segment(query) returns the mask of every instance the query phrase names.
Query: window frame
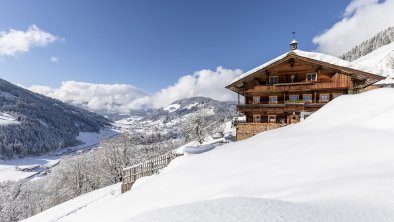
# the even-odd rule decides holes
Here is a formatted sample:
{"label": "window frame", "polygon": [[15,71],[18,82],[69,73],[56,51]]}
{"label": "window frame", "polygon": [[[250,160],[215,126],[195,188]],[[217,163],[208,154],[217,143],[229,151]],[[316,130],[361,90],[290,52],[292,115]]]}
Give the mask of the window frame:
{"label": "window frame", "polygon": [[[269,84],[271,85],[279,83],[279,76],[277,75],[273,76],[269,76]],[[272,83],[271,79],[273,78],[276,78],[277,79],[276,83]]]}
{"label": "window frame", "polygon": [[[269,104],[277,104],[278,102],[278,96],[269,96]],[[271,101],[271,98],[276,98],[276,101],[274,102]]]}
{"label": "window frame", "polygon": [[[299,99],[299,95],[297,94],[290,94],[288,98],[289,98],[289,103],[290,102],[297,102]],[[297,96],[297,99],[294,101],[292,101],[290,98],[293,96]]]}
{"label": "window frame", "polygon": [[[261,100],[261,97],[259,96],[252,96],[252,104],[260,104]],[[258,102],[255,101],[255,99],[257,99],[258,97]]]}
{"label": "window frame", "polygon": [[[309,102],[310,104],[313,100],[312,94],[303,94],[303,101],[305,102]],[[305,96],[309,96],[310,98],[310,100],[305,100]]]}
{"label": "window frame", "polygon": [[[315,73],[306,73],[306,81],[309,82],[317,81],[318,76],[317,72],[313,72]],[[308,76],[310,75],[315,75],[315,79],[313,80],[308,80]]]}
{"label": "window frame", "polygon": [[[330,101],[330,94],[328,93],[321,93],[323,94],[319,94],[319,102],[321,103],[325,103]],[[322,100],[322,96],[327,96],[327,100]]]}
{"label": "window frame", "polygon": [[[267,122],[268,123],[276,123],[276,115],[268,115]],[[271,118],[269,117],[274,117],[274,122],[271,122]]]}
{"label": "window frame", "polygon": [[[253,123],[257,123],[261,123],[261,115],[257,114],[254,114],[253,117]],[[259,121],[257,122],[256,122],[256,118],[257,116]]]}

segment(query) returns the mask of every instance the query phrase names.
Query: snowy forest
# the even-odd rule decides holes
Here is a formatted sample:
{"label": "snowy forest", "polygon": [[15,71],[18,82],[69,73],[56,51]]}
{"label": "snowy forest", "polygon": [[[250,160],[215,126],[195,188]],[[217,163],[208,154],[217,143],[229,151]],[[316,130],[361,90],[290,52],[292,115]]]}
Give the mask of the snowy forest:
{"label": "snowy forest", "polygon": [[47,176],[34,180],[24,180],[16,182],[10,182],[0,183],[0,215],[1,221],[18,221],[43,211],[80,195],[100,188],[120,182],[122,178],[122,168],[133,165],[155,157],[174,149],[180,145],[180,141],[169,141],[153,143],[149,145],[139,145],[134,143],[133,139],[125,135],[116,138],[102,141],[100,148],[87,153],[69,156],[62,159],[61,163]]}
{"label": "snowy forest", "polygon": [[78,144],[79,142],[76,138],[80,132],[98,132],[101,127],[108,126],[111,121],[99,115],[75,107],[66,103],[39,94],[33,93],[25,89],[12,84],[4,80],[0,79],[0,112],[9,114],[15,118],[18,124],[0,125],[0,155],[1,159],[8,159],[22,157],[29,155],[36,155],[46,153],[55,149],[73,146]]}
{"label": "snowy forest", "polygon": [[352,61],[357,59],[373,51],[382,46],[389,44],[394,41],[394,27],[390,27],[380,32],[371,38],[361,43],[342,55],[340,58],[345,60]]}

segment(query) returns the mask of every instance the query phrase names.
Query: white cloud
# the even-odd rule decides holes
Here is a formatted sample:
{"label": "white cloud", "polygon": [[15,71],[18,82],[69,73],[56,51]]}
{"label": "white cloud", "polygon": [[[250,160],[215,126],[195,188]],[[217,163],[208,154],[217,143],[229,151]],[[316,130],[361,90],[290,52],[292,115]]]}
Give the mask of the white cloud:
{"label": "white cloud", "polygon": [[218,100],[236,100],[236,94],[224,88],[231,80],[240,75],[242,71],[238,69],[234,70],[218,67],[215,71],[211,70],[203,70],[195,72],[194,74],[182,76],[175,84],[152,94],[149,94],[131,85],[121,84],[99,84],[71,81],[63,82],[60,88],[56,89],[46,86],[33,85],[29,89],[35,92],[67,102],[82,105],[94,111],[103,111],[121,113],[127,113],[131,110],[135,109],[150,108],[158,108],[169,104],[179,99],[197,96],[203,96],[212,98]]}
{"label": "white cloud", "polygon": [[14,56],[20,53],[24,53],[29,52],[31,47],[44,47],[53,42],[59,39],[58,37],[42,30],[35,25],[31,25],[26,31],[11,29],[7,32],[3,31],[0,32],[0,56]]}
{"label": "white cloud", "polygon": [[133,86],[124,84],[98,84],[81,82],[71,81],[62,82],[61,88],[55,89],[45,86],[34,85],[27,89],[44,95],[58,99],[65,102],[69,102],[74,104],[81,105],[92,110],[123,113],[127,113],[130,108],[134,107],[133,102],[139,98],[150,95]]}
{"label": "white cloud", "polygon": [[236,100],[235,93],[225,88],[226,85],[231,82],[234,78],[239,76],[242,72],[241,70],[237,69],[236,70],[226,69],[222,67],[218,67],[215,71],[211,70],[204,70],[198,71],[191,75],[182,76],[175,84],[164,89],[154,94],[151,99],[152,103],[155,107],[161,107],[166,105],[176,100],[196,96],[203,96],[212,98],[218,100]]}
{"label": "white cloud", "polygon": [[54,63],[57,63],[59,60],[59,58],[57,57],[52,56],[54,57],[50,57],[50,61]]}
{"label": "white cloud", "polygon": [[313,42],[318,45],[317,50],[326,53],[337,56],[342,54],[363,41],[368,39],[374,35],[390,26],[394,26],[394,0],[387,0],[383,1],[373,0],[352,0],[345,10],[342,19],[327,30],[313,38]]}

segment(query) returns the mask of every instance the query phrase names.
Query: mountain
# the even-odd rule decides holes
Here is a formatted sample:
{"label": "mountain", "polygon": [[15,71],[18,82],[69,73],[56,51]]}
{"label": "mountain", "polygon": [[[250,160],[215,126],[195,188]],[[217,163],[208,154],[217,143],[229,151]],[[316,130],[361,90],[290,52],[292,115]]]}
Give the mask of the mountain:
{"label": "mountain", "polygon": [[164,222],[175,221],[235,221],[239,222],[260,221],[302,221],[306,222],[319,221],[325,222],[342,221],[372,222],[377,221],[385,222],[394,221],[394,175],[391,171],[394,167],[393,135],[394,129],[391,120],[394,113],[394,89],[377,89],[362,93],[338,97],[300,123],[261,133],[247,140],[221,145],[212,150],[201,154],[185,155],[172,161],[168,167],[161,170],[160,174],[139,179],[130,191],[119,195],[120,185],[118,184],[89,193],[49,209],[26,220],[30,222],[37,221],[158,221]]}
{"label": "mountain", "polygon": [[383,76],[387,77],[387,78],[375,84],[394,85],[394,27],[390,27],[367,40],[356,46],[351,50],[343,55],[342,54],[342,58],[351,61],[360,68],[367,67],[372,68],[379,71]]}
{"label": "mountain", "polygon": [[339,57],[345,60],[352,61],[357,59],[368,54],[381,47],[389,44],[393,42],[394,42],[394,27],[390,27],[380,32],[374,36],[367,40],[366,40],[345,53],[341,56]]}
{"label": "mountain", "polygon": [[80,132],[98,132],[100,128],[110,125],[110,120],[97,114],[80,109],[68,104],[30,91],[12,84],[4,80],[0,79],[0,157],[4,159],[34,155],[42,154],[57,149],[75,145],[79,143],[76,138]]}
{"label": "mountain", "polygon": [[383,46],[366,55],[359,58],[353,61],[353,63],[358,65],[359,66],[368,66],[373,67],[381,72],[383,76],[388,77],[388,78],[377,83],[393,83],[394,73],[394,42],[391,43]]}
{"label": "mountain", "polygon": [[[116,121],[117,126],[122,129],[128,131],[134,135],[141,135],[146,142],[151,141],[152,137],[158,136],[158,139],[162,139],[166,140],[171,139],[176,139],[180,137],[183,125],[189,121],[193,116],[200,115],[204,116],[206,125],[213,123],[220,125],[227,121],[231,120],[236,115],[235,106],[235,102],[219,101],[204,97],[193,97],[189,98],[178,100],[167,106],[166,107],[151,111],[144,116],[135,116]],[[150,140],[146,137],[150,135]]]}

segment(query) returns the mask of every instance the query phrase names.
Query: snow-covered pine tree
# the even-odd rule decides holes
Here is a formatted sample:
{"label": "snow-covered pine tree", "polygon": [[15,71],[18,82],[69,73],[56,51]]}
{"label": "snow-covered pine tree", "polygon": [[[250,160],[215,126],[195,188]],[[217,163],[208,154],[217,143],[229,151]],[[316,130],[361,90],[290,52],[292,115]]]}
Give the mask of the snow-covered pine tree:
{"label": "snow-covered pine tree", "polygon": [[373,51],[382,46],[389,44],[394,41],[394,27],[390,27],[380,32],[371,38],[367,40],[366,40],[353,48],[349,51],[345,53],[341,56],[339,57],[345,60],[352,61],[357,59]]}

